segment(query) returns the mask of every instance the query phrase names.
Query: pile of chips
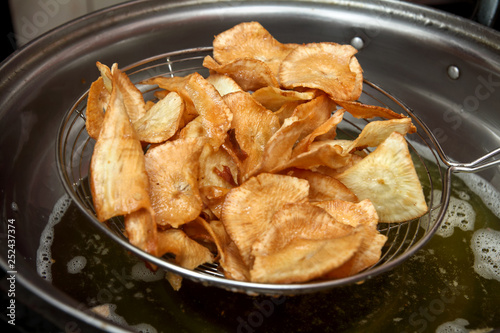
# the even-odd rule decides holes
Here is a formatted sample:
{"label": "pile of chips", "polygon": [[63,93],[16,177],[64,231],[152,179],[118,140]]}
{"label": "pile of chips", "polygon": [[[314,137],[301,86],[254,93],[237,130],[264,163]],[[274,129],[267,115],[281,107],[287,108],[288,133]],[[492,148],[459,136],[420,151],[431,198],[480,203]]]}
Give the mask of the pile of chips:
{"label": "pile of chips", "polygon": [[[294,283],[351,276],[375,264],[379,259],[387,237],[377,232],[377,224],[383,222],[395,223],[413,219],[427,213],[427,205],[404,136],[415,131],[410,118],[379,106],[368,105],[358,102],[363,86],[363,75],[354,47],[329,42],[305,44],[282,44],[257,22],[244,22],[215,36],[212,55],[202,61],[210,74],[207,78],[196,72],[182,77],[153,77],[141,83],[159,86],[154,100],[145,101],[141,92],[114,63],[110,68],[98,62],[100,76],[91,86],[87,100],[86,125],[89,136],[96,140],[90,168],[90,184],[97,217],[102,222],[116,216],[124,216],[125,231],[130,243],[155,256],[173,254],[178,265],[192,270],[203,263],[217,262],[227,278],[262,283]],[[376,119],[368,123],[355,140],[339,140],[335,131],[347,112],[356,118]],[[181,286],[181,277],[168,273],[168,278],[175,290]]]}

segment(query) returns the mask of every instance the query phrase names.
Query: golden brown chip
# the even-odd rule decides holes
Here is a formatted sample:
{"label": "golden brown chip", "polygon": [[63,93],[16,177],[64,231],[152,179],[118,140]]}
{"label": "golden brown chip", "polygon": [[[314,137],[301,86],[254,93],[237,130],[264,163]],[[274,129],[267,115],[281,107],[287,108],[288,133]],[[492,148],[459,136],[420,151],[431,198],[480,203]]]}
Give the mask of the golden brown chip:
{"label": "golden brown chip", "polygon": [[127,113],[124,102],[124,96],[121,85],[116,83],[119,78],[119,74],[113,74],[113,87],[108,108],[105,115],[101,130],[93,151],[90,168],[90,184],[94,206],[98,220],[103,221],[115,216],[126,215],[144,208],[149,209],[151,205],[148,190],[148,179],[145,169],[145,163],[143,151]]}
{"label": "golden brown chip", "polygon": [[323,278],[331,279],[332,278],[342,278],[354,275],[374,265],[380,260],[382,249],[387,240],[386,236],[379,233],[375,228],[365,226],[361,228],[362,237],[362,241],[359,248],[353,256],[347,262],[327,273]]}
{"label": "golden brown chip", "polygon": [[268,86],[279,87],[279,83],[268,66],[261,60],[250,58],[241,58],[225,64],[219,64],[211,56],[206,56],[203,62],[203,66],[214,72],[226,75],[230,77],[245,91],[254,91],[260,88]]}
{"label": "golden brown chip", "polygon": [[410,132],[413,125],[410,118],[403,118],[401,119],[395,119],[379,121],[373,121],[367,124],[356,139],[348,146],[344,148],[344,153],[346,154],[358,148],[375,147],[382,143],[389,136],[394,132],[398,132],[402,135],[405,135]]}
{"label": "golden brown chip", "polygon": [[211,83],[217,90],[220,94],[222,96],[226,95],[230,93],[239,91],[243,91],[243,89],[230,77],[226,75],[216,73],[212,73],[207,77],[207,81]]}
{"label": "golden brown chip", "polygon": [[277,172],[289,167],[290,158],[292,157],[293,148],[297,141],[311,133],[317,127],[327,120],[331,113],[331,109],[334,104],[328,97],[322,95],[309,102],[301,104],[295,109],[291,117],[287,118],[279,130],[274,133],[265,146],[261,166],[255,170],[259,172]]}
{"label": "golden brown chip", "polygon": [[115,66],[111,69],[113,77],[113,85],[119,85],[124,105],[131,122],[134,123],[139,119],[145,115],[146,111],[145,102],[141,91],[130,81],[129,77]]}
{"label": "golden brown chip", "polygon": [[234,130],[235,138],[239,146],[245,153],[245,159],[241,161],[241,179],[245,180],[254,173],[259,166],[262,160],[265,146],[269,140],[280,127],[278,117],[253,99],[252,95],[246,92],[236,92],[224,96],[224,100],[229,107],[233,115],[233,119],[231,127]]}
{"label": "golden brown chip", "polygon": [[257,256],[251,271],[251,280],[255,282],[268,283],[294,283],[308,281],[322,276],[335,268],[339,267],[350,259],[357,252],[362,240],[362,233],[355,231],[346,236],[330,239],[294,239],[283,248],[267,255],[263,256]]}
{"label": "golden brown chip", "polygon": [[158,255],[158,250],[157,227],[155,220],[154,212],[150,209],[141,209],[137,211],[126,215],[124,218],[125,229],[130,243],[136,246],[144,251],[156,256]]}
{"label": "golden brown chip", "polygon": [[[168,253],[174,254],[175,256],[174,262],[184,268],[192,270],[205,263],[212,263],[214,258],[211,252],[205,247],[190,238],[180,229],[170,229],[158,232],[158,247],[159,255],[161,256]],[[171,282],[173,288],[176,290],[180,289],[181,283],[180,279],[177,275]]]}
{"label": "golden brown chip", "polygon": [[241,58],[252,58],[261,60],[269,67],[275,77],[276,77],[281,63],[291,50],[295,48],[296,44],[283,44],[279,42],[258,22],[243,22],[215,36],[213,42],[214,52],[213,50],[214,57],[220,64],[225,64]]}
{"label": "golden brown chip", "polygon": [[375,206],[381,222],[401,222],[410,220],[421,216],[427,212],[427,206],[420,182],[417,174],[405,139],[401,134],[394,132],[371,153],[362,160],[336,177],[353,191],[360,200],[369,199]]}
{"label": "golden brown chip", "polygon": [[305,102],[306,101],[295,101],[291,102],[287,102],[285,104],[284,103],[280,109],[274,112],[278,117],[280,122],[280,126],[282,126],[286,119],[290,117],[291,117],[297,106]]}
{"label": "golden brown chip", "polygon": [[161,143],[171,138],[176,133],[181,121],[184,110],[184,104],[180,96],[174,92],[170,92],[166,97],[160,100],[152,106],[150,110],[141,118],[134,123],[134,127],[141,142],[154,143]]}
{"label": "golden brown chip", "polygon": [[293,151],[293,155],[296,156],[309,150],[311,144],[316,138],[321,136],[326,137],[333,140],[336,135],[336,128],[339,123],[343,120],[343,116],[345,112],[343,109],[339,109],[330,118],[318,127],[311,133],[305,137],[294,147]]}
{"label": "golden brown chip", "polygon": [[356,227],[361,224],[370,226],[374,229],[378,223],[378,215],[374,206],[370,200],[366,199],[359,202],[351,202],[343,200],[334,200],[315,202],[314,205],[322,208],[337,220],[342,223]]}
{"label": "golden brown chip", "polygon": [[357,118],[369,119],[377,117],[388,119],[398,119],[405,118],[405,116],[401,114],[398,114],[391,110],[387,108],[379,106],[371,105],[366,104],[354,101],[337,101],[337,103],[346,110],[353,116]]}
{"label": "golden brown chip", "polygon": [[206,131],[202,123],[202,116],[198,116],[192,120],[185,125],[181,130],[179,133],[178,138],[184,138],[182,139],[191,138],[199,138],[206,137]]}
{"label": "golden brown chip", "polygon": [[249,269],[245,264],[237,247],[228,235],[222,222],[218,220],[214,220],[209,223],[205,222],[205,225],[208,231],[212,235],[218,250],[218,255],[220,258],[220,264],[224,272],[226,278],[242,281],[248,281],[250,277]]}
{"label": "golden brown chip", "polygon": [[336,221],[330,214],[320,207],[311,204],[307,202],[286,204],[273,215],[270,225],[253,245],[251,254],[254,256],[265,256],[280,250],[296,239],[327,239],[342,237],[347,235],[353,232],[354,228],[346,224]]}
{"label": "golden brown chip", "polygon": [[[186,89],[186,86],[190,79],[192,74],[184,76],[164,77],[156,77],[146,80],[140,83],[147,85],[156,85],[160,88],[164,90],[163,94],[165,94],[172,91],[178,93],[181,97],[185,104],[185,109],[181,126],[182,127],[190,121],[198,116],[198,114],[192,101]],[[156,92],[156,95],[160,94],[160,92]],[[157,96],[157,98],[161,98],[163,96]]]}
{"label": "golden brown chip", "polygon": [[279,71],[279,81],[284,88],[291,89],[298,87],[303,87],[319,89],[325,92],[334,100],[356,100],[360,97],[362,89],[362,70],[354,56],[358,51],[350,45],[342,45],[334,43],[322,42],[324,43],[312,43],[299,46],[292,50],[283,61]]}
{"label": "golden brown chip", "polygon": [[354,154],[344,154],[343,150],[340,146],[331,144],[327,141],[320,141],[315,145],[311,145],[311,148],[307,151],[296,156],[288,160],[286,164],[282,165],[278,168],[273,169],[274,172],[280,171],[288,168],[315,169],[321,166],[325,166],[332,169],[338,169],[350,164]]}
{"label": "golden brown chip", "polygon": [[[112,73],[110,68],[100,62],[96,62],[96,66],[100,72],[102,80],[103,78],[103,84],[110,94],[111,93],[113,84],[112,81]],[[117,67],[117,66],[116,62],[112,67]]]}
{"label": "golden brown chip", "polygon": [[198,114],[200,115],[202,125],[205,130],[209,143],[216,149],[218,149],[226,139],[227,132],[230,128],[233,116],[230,109],[223,100],[221,96],[212,84],[211,84],[198,73],[191,74],[191,76],[185,87],[188,95],[192,101]]}
{"label": "golden brown chip", "polygon": [[252,262],[251,253],[251,249],[253,244],[270,225],[272,217],[284,204],[303,201],[307,199],[309,189],[309,185],[307,181],[293,177],[274,174],[262,173],[257,176],[251,178],[238,187],[232,189],[226,196],[222,211],[222,221],[228,233],[238,248],[246,265],[250,267]]}
{"label": "golden brown chip", "polygon": [[312,91],[302,92],[291,90],[285,90],[275,87],[269,86],[267,87],[263,87],[252,93],[252,97],[268,109],[272,111],[276,111],[280,109],[285,103],[297,101],[307,101],[311,100],[316,97],[316,92]]}
{"label": "golden brown chip", "polygon": [[336,179],[327,175],[326,175],[308,170],[298,169],[293,169],[286,174],[307,180],[310,186],[309,195],[309,201],[312,202],[332,200],[343,200],[353,202],[358,202],[357,197],[346,186]]}
{"label": "golden brown chip", "polygon": [[86,115],[86,129],[90,137],[97,140],[100,131],[104,120],[104,112],[107,105],[109,103],[110,95],[109,91],[106,88],[102,77],[100,77],[91,84],[89,91],[87,100]]}
{"label": "golden brown chip", "polygon": [[222,214],[222,210],[223,206],[226,196],[230,189],[224,187],[220,187],[212,185],[208,186],[201,186],[199,190],[204,205],[208,208],[215,218],[220,219]]}
{"label": "golden brown chip", "polygon": [[229,189],[237,185],[236,182],[238,178],[238,167],[231,157],[224,148],[216,150],[210,145],[205,145],[200,156],[199,177],[199,186],[215,186]]}
{"label": "golden brown chip", "polygon": [[151,199],[153,208],[156,214],[156,221],[158,225],[178,227],[181,225],[193,220],[200,214],[202,207],[202,201],[199,193],[198,184],[198,179],[199,159],[205,140],[196,138],[173,140],[149,149],[145,156],[147,173],[149,178]]}

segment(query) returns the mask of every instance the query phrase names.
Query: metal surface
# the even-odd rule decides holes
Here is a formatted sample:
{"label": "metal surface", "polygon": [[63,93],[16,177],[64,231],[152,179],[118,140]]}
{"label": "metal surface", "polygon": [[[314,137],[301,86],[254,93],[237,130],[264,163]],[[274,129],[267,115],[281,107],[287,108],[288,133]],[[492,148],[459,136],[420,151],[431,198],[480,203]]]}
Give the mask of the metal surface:
{"label": "metal surface", "polygon": [[[0,172],[2,212],[4,220],[14,218],[21,231],[16,240],[18,281],[50,303],[82,321],[100,327],[111,324],[77,308],[79,304],[41,278],[36,271],[36,253],[40,236],[55,203],[65,191],[57,175],[55,148],[58,127],[66,112],[87,89],[96,76],[95,61],[106,63],[118,62],[121,67],[167,52],[201,46],[209,46],[214,35],[242,21],[258,20],[280,41],[297,43],[329,40],[348,44],[355,36],[363,42],[358,57],[367,79],[380,85],[408,104],[431,129],[449,158],[455,161],[473,161],[500,146],[500,115],[497,111],[500,95],[500,37],[498,33],[473,22],[439,12],[397,1],[369,1],[261,2],[217,1],[201,2],[140,1],[105,10],[71,22],[50,32],[16,52],[0,66]],[[499,171],[495,168],[479,173],[484,180],[500,189]],[[448,66],[455,66],[461,74],[457,80],[448,76]],[[0,259],[3,268],[7,267],[5,250]],[[6,240],[1,238],[0,245],[6,248]],[[6,226],[0,231],[5,234]]]}

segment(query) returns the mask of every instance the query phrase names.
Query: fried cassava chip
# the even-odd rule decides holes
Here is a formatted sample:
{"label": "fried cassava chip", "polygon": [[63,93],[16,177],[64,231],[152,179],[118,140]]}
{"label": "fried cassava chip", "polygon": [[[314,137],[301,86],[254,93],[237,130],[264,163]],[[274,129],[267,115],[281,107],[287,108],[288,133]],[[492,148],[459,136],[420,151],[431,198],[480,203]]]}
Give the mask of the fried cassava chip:
{"label": "fried cassava chip", "polygon": [[115,216],[130,214],[143,208],[149,209],[151,205],[148,191],[149,183],[145,168],[145,162],[141,144],[138,139],[127,113],[121,85],[116,82],[121,78],[120,73],[113,73],[113,86],[108,108],[105,115],[101,130],[93,151],[90,168],[90,184],[94,206],[98,220],[103,221]]}
{"label": "fried cassava chip", "polygon": [[421,216],[427,212],[427,206],[420,182],[417,174],[405,139],[400,133],[393,132],[378,148],[353,166],[336,177],[355,193],[359,200],[369,199],[375,206],[381,222],[401,222],[410,220]]}
{"label": "fried cassava chip", "polygon": [[312,88],[321,90],[328,94],[333,100],[343,100],[352,101],[356,100],[360,97],[362,90],[362,84],[363,76],[361,68],[357,60],[354,55],[358,52],[355,48],[349,45],[342,45],[334,43],[325,42],[321,43],[312,43],[298,46],[288,54],[282,63],[278,75],[281,86],[290,89],[301,87]]}
{"label": "fried cassava chip", "polygon": [[199,157],[202,151],[204,143],[203,139],[194,138],[171,141],[149,149],[145,155],[146,167],[150,185],[150,194],[153,208],[156,214],[156,221],[158,225],[177,227],[195,219],[200,214],[202,207],[202,200],[199,193],[198,182]]}
{"label": "fried cassava chip", "polygon": [[307,181],[293,177],[274,174],[262,173],[257,176],[251,178],[238,187],[232,189],[226,196],[222,211],[222,221],[229,235],[238,248],[246,265],[250,267],[253,260],[251,256],[251,249],[255,241],[269,228],[272,217],[282,206],[288,203],[303,201],[307,199],[309,189],[309,185]]}

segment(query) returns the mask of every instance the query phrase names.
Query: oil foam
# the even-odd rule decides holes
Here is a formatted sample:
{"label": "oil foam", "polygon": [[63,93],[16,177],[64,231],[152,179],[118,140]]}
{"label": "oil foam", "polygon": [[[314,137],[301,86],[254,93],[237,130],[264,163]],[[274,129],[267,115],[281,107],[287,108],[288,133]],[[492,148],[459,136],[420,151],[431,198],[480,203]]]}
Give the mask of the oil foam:
{"label": "oil foam", "polygon": [[37,250],[37,256],[36,260],[37,272],[41,277],[49,281],[52,281],[51,267],[52,263],[51,247],[54,239],[54,228],[57,223],[59,223],[66,212],[71,203],[70,197],[66,194],[57,201],[49,218],[48,222],[41,235],[39,247]]}
{"label": "oil foam", "polygon": [[474,254],[474,271],[481,276],[487,279],[494,279],[500,282],[500,231],[487,228],[485,229],[479,229],[473,233],[470,245]]}

